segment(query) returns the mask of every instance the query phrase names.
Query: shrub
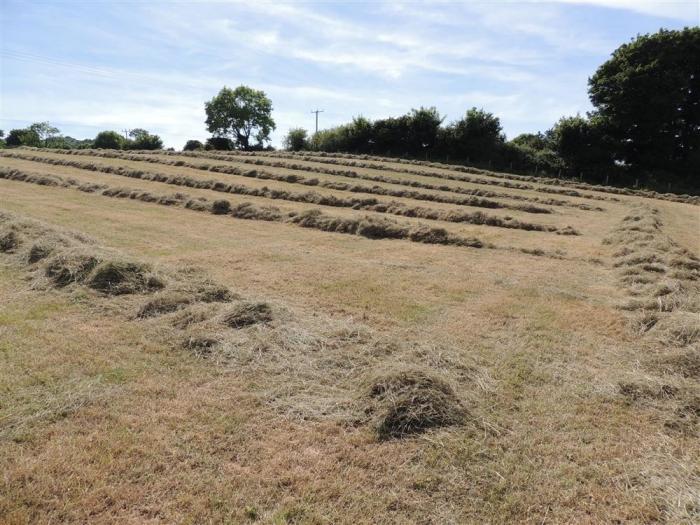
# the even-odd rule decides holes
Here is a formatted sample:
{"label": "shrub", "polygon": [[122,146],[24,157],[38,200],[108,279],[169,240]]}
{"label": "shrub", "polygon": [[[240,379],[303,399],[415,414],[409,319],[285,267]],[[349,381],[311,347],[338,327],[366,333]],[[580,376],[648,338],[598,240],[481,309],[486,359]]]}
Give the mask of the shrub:
{"label": "shrub", "polygon": [[148,133],[149,132],[144,132],[136,135],[133,141],[128,144],[129,149],[142,150],[158,150],[163,148],[163,143],[161,138],[157,135]]}
{"label": "shrub", "polygon": [[225,137],[212,137],[206,140],[205,150],[231,150],[235,149],[234,144],[232,140]]}
{"label": "shrub", "polygon": [[93,143],[95,149],[121,149],[125,146],[126,140],[119,133],[112,131],[101,131],[95,138]]}
{"label": "shrub", "polygon": [[310,146],[307,135],[307,131],[302,128],[291,128],[283,141],[284,148],[291,151],[309,150]]}
{"label": "shrub", "polygon": [[7,147],[28,146],[37,147],[41,146],[41,138],[36,131],[28,129],[14,129],[9,132],[5,142]]}
{"label": "shrub", "polygon": [[183,151],[196,151],[203,150],[204,148],[204,144],[198,140],[188,140],[184,147],[183,146]]}

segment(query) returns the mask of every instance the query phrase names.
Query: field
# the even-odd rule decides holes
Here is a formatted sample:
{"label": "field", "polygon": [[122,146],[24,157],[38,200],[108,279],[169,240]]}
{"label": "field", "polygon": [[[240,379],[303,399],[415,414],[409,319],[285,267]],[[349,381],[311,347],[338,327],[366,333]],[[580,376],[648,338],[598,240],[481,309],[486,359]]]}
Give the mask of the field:
{"label": "field", "polygon": [[700,198],[594,186],[555,179],[538,179],[425,162],[313,153],[63,151],[21,148],[0,153],[0,523],[698,523],[700,516]]}

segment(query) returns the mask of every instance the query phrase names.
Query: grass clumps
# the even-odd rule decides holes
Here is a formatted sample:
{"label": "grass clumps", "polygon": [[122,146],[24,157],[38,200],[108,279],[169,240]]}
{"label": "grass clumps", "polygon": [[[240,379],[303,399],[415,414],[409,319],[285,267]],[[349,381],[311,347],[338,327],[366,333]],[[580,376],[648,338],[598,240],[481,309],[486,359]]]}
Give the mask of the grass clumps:
{"label": "grass clumps", "polygon": [[155,276],[147,265],[138,263],[123,261],[107,261],[98,265],[90,275],[86,284],[91,288],[109,295],[118,295],[153,291],[164,288],[162,280]]}
{"label": "grass clumps", "polygon": [[685,378],[700,379],[700,351],[692,348],[690,349],[682,350],[663,357],[657,360],[657,367],[668,373],[680,375]]}
{"label": "grass clumps", "polygon": [[204,303],[225,302],[229,302],[238,298],[238,295],[232,292],[226,287],[210,281],[204,281],[195,288],[194,293],[196,300]]}
{"label": "grass clumps", "polygon": [[20,239],[17,233],[13,230],[8,230],[0,233],[0,252],[13,252],[20,244]]}
{"label": "grass clumps", "polygon": [[30,248],[27,254],[27,261],[29,264],[33,264],[45,259],[53,252],[54,248],[51,244],[45,243],[46,242],[36,241]]}
{"label": "grass clumps", "polygon": [[183,339],[181,344],[182,348],[194,354],[195,356],[204,358],[210,356],[215,347],[221,343],[220,339],[215,334],[204,334],[194,333],[188,335]]}
{"label": "grass clumps", "polygon": [[184,294],[176,293],[161,293],[148,301],[140,308],[137,314],[137,318],[150,318],[173,312],[185,307],[193,301],[192,297]]}
{"label": "grass clumps", "polygon": [[369,402],[365,412],[376,417],[376,432],[380,440],[402,438],[421,433],[429,429],[462,424],[467,416],[467,412],[449,384],[439,378],[417,369],[407,369],[389,372],[371,379],[366,395]]}
{"label": "grass clumps", "polygon": [[227,214],[231,212],[231,205],[229,201],[225,200],[216,200],[212,203],[211,212],[216,215],[223,215]]}
{"label": "grass clumps", "polygon": [[49,260],[45,267],[45,274],[57,287],[63,287],[73,283],[83,282],[94,268],[101,262],[98,257],[90,253],[78,250],[67,250],[56,255]]}
{"label": "grass clumps", "polygon": [[222,315],[221,323],[231,328],[238,329],[251,325],[270,322],[273,318],[271,307],[267,303],[261,302],[254,302],[242,301],[234,306]]}

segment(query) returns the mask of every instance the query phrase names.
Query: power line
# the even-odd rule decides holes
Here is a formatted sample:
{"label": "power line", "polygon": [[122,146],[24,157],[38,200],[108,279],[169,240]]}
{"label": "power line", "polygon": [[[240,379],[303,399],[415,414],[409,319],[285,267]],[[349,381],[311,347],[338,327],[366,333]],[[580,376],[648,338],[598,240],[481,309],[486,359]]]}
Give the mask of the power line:
{"label": "power line", "polygon": [[312,110],[311,113],[315,113],[315,133],[318,133],[318,115],[320,112],[324,112],[324,110],[315,109],[317,110]]}

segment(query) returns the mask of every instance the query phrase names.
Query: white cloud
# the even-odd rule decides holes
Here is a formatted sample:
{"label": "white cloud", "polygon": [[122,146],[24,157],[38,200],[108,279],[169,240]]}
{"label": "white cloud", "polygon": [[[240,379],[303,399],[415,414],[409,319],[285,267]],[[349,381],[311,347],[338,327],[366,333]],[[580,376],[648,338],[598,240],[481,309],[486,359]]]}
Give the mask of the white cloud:
{"label": "white cloud", "polygon": [[698,25],[700,22],[700,3],[696,0],[675,1],[673,0],[658,0],[654,1],[650,0],[550,0],[556,2],[568,4],[593,5],[607,8],[631,11],[642,14],[678,20]]}

